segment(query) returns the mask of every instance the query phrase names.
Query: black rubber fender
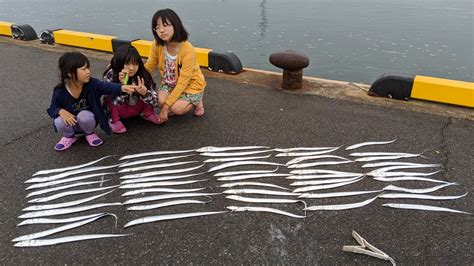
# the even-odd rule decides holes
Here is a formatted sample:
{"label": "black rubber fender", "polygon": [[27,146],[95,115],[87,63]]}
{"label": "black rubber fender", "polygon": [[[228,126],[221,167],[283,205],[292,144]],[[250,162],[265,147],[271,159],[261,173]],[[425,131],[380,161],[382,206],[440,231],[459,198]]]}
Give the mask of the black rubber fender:
{"label": "black rubber fender", "polygon": [[392,75],[386,75],[384,74],[375,81],[371,86],[368,93],[369,95],[374,96],[386,97],[401,100],[408,100],[410,97],[414,81],[414,77],[408,77]]}
{"label": "black rubber fender", "polygon": [[38,37],[35,31],[30,25],[26,24],[21,25],[13,24],[12,26],[11,24],[12,36],[15,40],[16,39],[27,41],[34,40],[38,38]]}
{"label": "black rubber fender", "polygon": [[119,38],[115,38],[113,39],[112,40],[112,47],[114,54],[118,49],[118,48],[122,46],[123,45],[127,45],[131,46],[131,43],[138,40],[139,39],[130,40],[132,41],[120,39]]}
{"label": "black rubber fender", "polygon": [[208,55],[208,68],[212,71],[219,72],[223,72],[229,74],[237,74],[241,72],[242,68],[242,64],[240,60],[234,53],[230,52],[223,52],[211,51]]}
{"label": "black rubber fender", "polygon": [[62,29],[57,29],[51,30],[47,29],[40,32],[39,39],[42,44],[50,44],[50,45],[55,43],[54,35],[54,31],[60,30]]}

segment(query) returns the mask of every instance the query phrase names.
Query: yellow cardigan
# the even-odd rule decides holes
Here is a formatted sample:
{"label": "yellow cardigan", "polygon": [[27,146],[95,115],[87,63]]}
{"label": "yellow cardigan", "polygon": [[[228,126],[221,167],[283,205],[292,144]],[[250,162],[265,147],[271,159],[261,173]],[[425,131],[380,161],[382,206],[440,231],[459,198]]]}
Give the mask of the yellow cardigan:
{"label": "yellow cardigan", "polygon": [[[177,81],[176,87],[172,91],[164,103],[171,107],[179,98],[184,93],[195,94],[203,92],[206,85],[206,82],[198,64],[196,59],[196,55],[193,45],[188,41],[183,41],[180,46],[179,52],[176,59],[177,68],[175,70],[175,74]],[[151,51],[148,59],[144,67],[151,73],[155,70],[158,65],[159,68],[160,75],[163,85],[164,79],[164,71],[165,61],[164,46],[158,45],[156,41],[153,41]]]}

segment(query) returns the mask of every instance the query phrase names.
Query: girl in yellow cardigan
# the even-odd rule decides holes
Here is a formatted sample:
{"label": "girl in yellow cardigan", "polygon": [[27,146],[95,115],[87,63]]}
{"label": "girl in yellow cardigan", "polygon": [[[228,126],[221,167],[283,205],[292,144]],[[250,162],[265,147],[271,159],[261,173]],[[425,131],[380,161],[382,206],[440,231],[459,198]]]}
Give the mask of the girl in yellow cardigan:
{"label": "girl in yellow cardigan", "polygon": [[151,73],[158,66],[161,78],[161,84],[158,91],[158,105],[161,109],[160,116],[161,123],[166,122],[171,114],[182,115],[188,112],[194,107],[194,116],[200,116],[204,115],[204,106],[202,100],[206,83],[196,59],[196,54],[193,46],[188,40],[188,34],[177,14],[172,9],[164,9],[156,12],[153,17],[152,22],[152,30],[155,40],[153,43],[149,57],[144,67]]}

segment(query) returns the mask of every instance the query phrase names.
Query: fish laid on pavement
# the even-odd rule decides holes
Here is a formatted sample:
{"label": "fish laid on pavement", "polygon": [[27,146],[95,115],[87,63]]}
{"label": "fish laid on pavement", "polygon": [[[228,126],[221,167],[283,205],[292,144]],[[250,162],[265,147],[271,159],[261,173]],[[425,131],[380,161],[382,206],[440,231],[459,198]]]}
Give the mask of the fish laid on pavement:
{"label": "fish laid on pavement", "polygon": [[300,169],[296,170],[292,170],[291,169],[290,174],[298,175],[311,174],[330,174],[339,175],[340,173],[341,177],[343,177],[348,175],[350,176],[354,176],[362,174],[363,173],[359,173],[349,172],[339,171],[323,169]]}
{"label": "fish laid on pavement", "polygon": [[145,189],[140,189],[128,191],[122,194],[121,196],[130,196],[139,194],[150,193],[163,193],[161,192],[170,193],[176,193],[193,192],[200,191],[205,189],[207,188],[197,188],[183,189],[163,188],[147,188]]}
{"label": "fish laid on pavement", "polygon": [[57,194],[45,197],[32,199],[27,202],[29,203],[38,203],[47,202],[56,199],[61,198],[66,196],[82,194],[106,190],[118,187],[118,184],[114,186],[102,187],[96,188],[68,191],[62,192]]}
{"label": "fish laid on pavement", "polygon": [[263,161],[238,161],[234,162],[230,162],[218,165],[213,167],[208,170],[208,172],[213,172],[219,170],[220,170],[231,167],[249,165],[270,165],[283,166],[283,164],[271,162]]}
{"label": "fish laid on pavement", "polygon": [[403,176],[401,177],[375,177],[372,179],[379,181],[387,182],[406,181],[422,181],[438,183],[444,183],[446,184],[451,182],[446,181],[428,178],[418,177]]}
{"label": "fish laid on pavement", "polygon": [[326,205],[316,205],[307,207],[303,210],[312,211],[333,210],[344,210],[362,207],[367,205],[376,200],[378,196],[374,197],[361,202],[346,204]]}
{"label": "fish laid on pavement", "polygon": [[248,206],[244,207],[232,206],[227,206],[226,208],[230,210],[232,211],[230,212],[244,212],[248,211],[253,212],[265,212],[278,214],[287,216],[295,218],[306,218],[306,215],[302,216],[303,215],[298,215],[291,213],[272,208],[264,207],[252,207]]}
{"label": "fish laid on pavement", "polygon": [[403,155],[385,156],[379,156],[361,157],[354,160],[357,162],[368,162],[372,161],[389,160],[394,160],[408,158],[417,157],[421,155],[419,154],[411,154],[409,155]]}
{"label": "fish laid on pavement", "polygon": [[72,170],[73,170],[89,166],[94,164],[105,159],[113,156],[114,155],[109,155],[93,161],[79,165],[62,168],[51,169],[45,170],[41,170],[33,174],[32,176],[42,175],[61,172]]}
{"label": "fish laid on pavement", "polygon": [[382,206],[400,209],[421,210],[428,211],[445,212],[449,212],[467,214],[472,215],[472,213],[464,211],[447,208],[434,206],[427,205],[409,204],[391,203],[387,203],[382,205]]}
{"label": "fish laid on pavement", "polygon": [[95,184],[103,183],[108,181],[111,179],[107,179],[107,180],[94,181],[84,182],[79,182],[66,185],[62,186],[45,189],[40,190],[29,193],[26,197],[27,198],[34,196],[40,195],[52,192],[80,186],[90,185]]}
{"label": "fish laid on pavement", "polygon": [[337,165],[342,164],[353,163],[353,161],[347,160],[343,161],[322,161],[318,162],[306,163],[292,164],[286,167],[290,169],[299,168],[305,168],[317,166],[330,165]]}
{"label": "fish laid on pavement", "polygon": [[306,206],[306,204],[304,201],[295,199],[287,199],[267,198],[255,198],[245,197],[237,195],[229,195],[225,198],[229,199],[242,202],[255,203],[267,203],[276,204],[281,203],[281,204],[302,203]]}
{"label": "fish laid on pavement", "polygon": [[137,178],[154,176],[171,174],[178,173],[180,173],[192,171],[200,168],[204,166],[206,164],[202,164],[200,165],[195,167],[185,168],[176,169],[166,170],[155,171],[147,172],[142,173],[125,175],[120,177],[120,179],[128,179]]}
{"label": "fish laid on pavement", "polygon": [[123,204],[124,205],[134,204],[138,203],[168,199],[176,198],[195,197],[199,197],[217,195],[222,194],[220,193],[206,193],[196,192],[193,192],[189,193],[176,193],[164,194],[149,196],[137,198],[130,199],[125,201]]}
{"label": "fish laid on pavement", "polygon": [[[395,161],[391,162],[387,162],[369,163],[365,164],[360,167],[365,168],[373,168],[377,167],[394,166],[400,166],[404,165],[409,166],[407,165],[417,166],[415,165],[422,166],[426,166],[427,164],[420,163],[402,162]],[[440,167],[443,165],[439,164],[435,164]]]}
{"label": "fish laid on pavement", "polygon": [[334,148],[326,150],[315,151],[297,152],[289,152],[279,153],[274,156],[276,157],[294,157],[311,156],[318,155],[332,152],[340,148],[341,147],[337,147],[335,148]]}
{"label": "fish laid on pavement", "polygon": [[285,177],[289,176],[289,174],[275,173],[265,173],[263,174],[252,174],[238,175],[221,177],[216,180],[221,181],[235,181],[240,180],[255,179],[259,178],[278,177]]}
{"label": "fish laid on pavement", "polygon": [[94,209],[99,208],[113,206],[119,206],[123,204],[119,202],[114,202],[116,203],[102,203],[84,206],[74,207],[55,209],[45,210],[25,213],[17,217],[21,219],[32,218],[60,215],[73,213],[85,211]]}
{"label": "fish laid on pavement", "polygon": [[55,228],[43,231],[14,238],[12,241],[15,242],[30,240],[39,238],[51,235],[60,232],[79,227],[81,226],[92,222],[103,217],[111,215],[115,217],[117,219],[116,215],[108,213],[107,214],[103,214],[79,221],[68,224]]}
{"label": "fish laid on pavement", "polygon": [[124,173],[140,171],[152,169],[161,168],[165,168],[173,166],[188,164],[199,162],[200,161],[185,161],[181,162],[167,163],[156,164],[141,166],[124,168],[118,171],[118,173]]}
{"label": "fish laid on pavement", "polygon": [[268,154],[270,155],[263,156],[259,156],[241,157],[231,157],[219,158],[215,158],[207,159],[202,162],[206,163],[225,162],[238,161],[253,160],[269,158],[272,155]]}
{"label": "fish laid on pavement", "polygon": [[95,214],[79,216],[78,216],[67,218],[56,219],[52,218],[37,218],[27,219],[23,221],[16,226],[20,227],[19,226],[35,224],[54,224],[69,223],[78,221],[83,220],[97,216],[99,216],[105,214],[109,214],[107,213],[97,213]]}
{"label": "fish laid on pavement", "polygon": [[229,189],[224,191],[221,193],[228,194],[256,194],[282,196],[298,196],[301,194],[296,193],[281,191],[268,190],[260,189]]}
{"label": "fish laid on pavement", "polygon": [[82,235],[63,237],[51,239],[40,239],[30,240],[18,242],[13,246],[17,247],[28,247],[47,246],[65,243],[72,242],[87,240],[104,238],[108,238],[128,236],[130,234],[91,234],[87,235]]}
{"label": "fish laid on pavement", "polygon": [[217,177],[228,176],[246,174],[252,174],[267,173],[271,173],[275,172],[279,169],[278,165],[275,169],[271,170],[252,170],[238,171],[234,171],[220,172],[213,175],[213,176]]}
{"label": "fish laid on pavement", "polygon": [[309,186],[301,187],[293,190],[294,193],[298,193],[311,191],[329,189],[344,186],[357,182],[363,179],[364,178],[358,178],[360,179],[353,180],[353,181],[337,183],[323,185]]}
{"label": "fish laid on pavement", "polygon": [[[376,177],[385,177],[404,176],[429,176],[434,175],[442,171],[440,170],[436,171],[427,173],[415,172],[383,172],[371,173],[370,175]],[[370,174],[366,174],[368,175]]]}
{"label": "fish laid on pavement", "polygon": [[349,161],[350,160],[344,157],[333,155],[315,155],[313,156],[307,156],[297,157],[291,160],[286,163],[287,167],[289,165],[298,163],[303,161],[317,159],[322,159],[329,158],[345,160]]}
{"label": "fish laid on pavement", "polygon": [[236,186],[257,186],[270,187],[277,188],[285,190],[289,190],[291,189],[287,188],[273,184],[268,183],[254,182],[235,182],[231,183],[226,183],[219,186],[225,188],[230,188]]}
{"label": "fish laid on pavement", "polygon": [[218,152],[231,151],[240,150],[259,149],[270,149],[270,147],[266,146],[249,146],[229,147],[224,147],[206,146],[208,147],[203,147],[195,150],[195,151],[200,153],[209,152]]}
{"label": "fish laid on pavement", "polygon": [[153,182],[137,183],[121,185],[119,188],[122,189],[128,189],[147,188],[157,187],[170,186],[176,186],[188,184],[191,184],[199,182],[207,181],[209,179],[202,179],[200,180],[196,180],[176,181],[169,181]]}
{"label": "fish laid on pavement", "polygon": [[392,143],[396,141],[396,139],[393,140],[387,141],[369,142],[365,142],[352,145],[351,145],[347,147],[346,146],[346,150],[350,150],[365,146],[372,145],[381,145],[388,144]]}
{"label": "fish laid on pavement", "polygon": [[29,206],[23,209],[22,211],[36,211],[49,209],[53,209],[69,207],[78,205],[84,203],[88,202],[106,195],[111,193],[115,190],[112,190],[101,194],[77,200],[68,202],[64,202],[55,204],[35,205]]}
{"label": "fish laid on pavement", "polygon": [[413,199],[434,200],[452,200],[461,198],[467,195],[467,191],[466,193],[462,195],[450,196],[445,196],[427,195],[423,194],[403,193],[385,193],[380,195],[379,198],[398,199]]}
{"label": "fish laid on pavement", "polygon": [[29,190],[33,189],[40,188],[48,187],[57,185],[71,182],[76,181],[87,179],[100,176],[102,177],[106,175],[116,174],[115,173],[107,172],[101,172],[103,173],[98,173],[85,175],[62,179],[51,181],[50,182],[38,183],[29,186],[24,190]]}
{"label": "fish laid on pavement", "polygon": [[70,171],[65,172],[58,174],[50,176],[42,177],[36,177],[25,181],[24,183],[37,183],[53,181],[59,179],[73,175],[80,174],[88,172],[103,170],[107,169],[114,168],[120,165],[121,164],[117,164],[115,165],[102,166],[90,167],[82,168]]}
{"label": "fish laid on pavement", "polygon": [[451,186],[454,185],[458,185],[458,183],[446,183],[448,184],[444,184],[433,187],[420,189],[412,189],[400,187],[392,185],[389,185],[383,188],[384,191],[394,191],[405,192],[409,193],[422,194],[434,192],[445,187]]}
{"label": "fish laid on pavement", "polygon": [[128,179],[121,181],[120,185],[136,183],[153,182],[162,181],[175,180],[205,174],[205,172],[200,172],[202,173],[197,173],[182,175],[159,176],[153,177],[136,178],[132,179]]}
{"label": "fish laid on pavement", "polygon": [[437,164],[427,164],[423,165],[404,165],[390,166],[379,168],[376,169],[366,174],[369,175],[377,176],[382,173],[387,172],[394,170],[407,169],[426,168],[431,168],[438,167],[441,165]]}
{"label": "fish laid on pavement", "polygon": [[328,150],[337,148],[339,147],[296,147],[294,148],[277,148],[273,149],[274,151],[284,153],[292,152],[297,151],[313,151]]}
{"label": "fish laid on pavement", "polygon": [[225,213],[228,211],[215,211],[211,212],[201,212],[189,213],[171,214],[154,216],[150,216],[137,219],[131,221],[124,225],[125,228],[141,224],[154,222],[170,220],[187,218],[203,216],[219,214]]}
{"label": "fish laid on pavement", "polygon": [[330,174],[310,175],[293,175],[285,177],[285,179],[294,180],[299,180],[318,179],[324,179],[335,178],[354,177],[361,177],[365,175],[363,174],[347,173],[349,174]]}
{"label": "fish laid on pavement", "polygon": [[165,157],[149,159],[134,161],[133,161],[126,163],[121,164],[119,167],[120,168],[128,167],[136,165],[149,163],[154,162],[159,162],[164,161],[177,159],[184,158],[192,156],[194,156],[194,154],[191,154],[187,155],[183,155],[177,156]]}
{"label": "fish laid on pavement", "polygon": [[342,197],[353,196],[367,194],[378,193],[384,191],[382,190],[374,190],[370,191],[355,191],[341,192],[321,193],[304,193],[297,197],[299,198],[325,198]]}
{"label": "fish laid on pavement", "polygon": [[156,209],[165,207],[172,206],[187,204],[205,204],[210,202],[212,201],[203,201],[195,200],[186,199],[182,200],[178,200],[168,201],[160,203],[147,205],[138,205],[132,206],[127,208],[127,210],[132,211],[139,211]]}
{"label": "fish laid on pavement", "polygon": [[224,157],[243,156],[252,155],[256,154],[272,152],[272,150],[261,150],[257,151],[253,151],[237,152],[210,152],[200,153],[199,155],[203,156],[212,157]]}
{"label": "fish laid on pavement", "polygon": [[346,182],[353,181],[358,179],[362,176],[358,176],[354,177],[346,178],[330,179],[314,180],[297,181],[290,184],[290,186],[301,186],[318,185],[329,184]]}

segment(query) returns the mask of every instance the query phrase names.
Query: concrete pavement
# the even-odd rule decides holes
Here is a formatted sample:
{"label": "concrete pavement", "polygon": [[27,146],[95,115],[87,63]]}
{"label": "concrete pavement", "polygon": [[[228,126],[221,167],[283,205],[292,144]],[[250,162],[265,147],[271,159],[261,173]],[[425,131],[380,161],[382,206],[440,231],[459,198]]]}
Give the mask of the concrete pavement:
{"label": "concrete pavement", "polygon": [[[205,98],[206,116],[197,119],[190,114],[173,118],[163,126],[155,126],[139,118],[124,121],[129,131],[125,135],[104,136],[105,145],[91,149],[83,138],[65,153],[57,153],[52,149],[59,137],[52,129],[51,120],[46,113],[54,84],[58,82],[57,63],[60,53],[0,42],[0,109],[0,151],[2,155],[0,189],[1,215],[0,264],[149,264],[154,263],[243,264],[384,264],[382,260],[340,251],[343,245],[357,245],[350,232],[354,229],[372,244],[389,254],[400,264],[472,264],[473,215],[468,215],[389,209],[381,205],[390,202],[428,204],[474,212],[473,184],[474,158],[472,153],[474,125],[472,120],[454,116],[442,116],[397,108],[312,95],[287,93],[270,86],[219,78],[213,73],[206,74],[208,85]],[[75,165],[109,155],[122,155],[159,150],[183,150],[209,146],[229,146],[262,145],[274,147],[336,146],[397,138],[397,142],[386,146],[369,147],[360,151],[394,151],[418,153],[424,151],[427,157],[409,160],[443,164],[443,172],[432,177],[460,183],[435,193],[441,195],[456,195],[469,192],[466,197],[453,201],[377,200],[366,207],[342,211],[310,212],[307,219],[299,219],[264,213],[228,213],[212,216],[147,224],[124,229],[123,224],[146,213],[127,212],[123,206],[100,209],[118,215],[118,228],[114,228],[113,218],[104,218],[91,224],[62,233],[56,236],[97,233],[131,233],[123,238],[86,241],[47,247],[29,248],[14,248],[11,240],[17,236],[49,229],[55,225],[34,225],[17,228],[22,208],[28,206],[24,181],[38,170]],[[247,205],[229,200],[218,194],[207,206],[177,206],[161,211],[148,211],[146,215],[162,213],[224,210],[227,205]],[[367,178],[339,191],[380,189],[387,184]],[[349,203],[365,200],[371,196],[326,200],[307,200],[310,205]],[[108,62],[91,58],[93,76],[99,77]],[[211,179],[204,184],[209,192],[221,192],[220,183],[210,175],[205,176]],[[433,186],[433,184],[412,181],[395,183],[396,185],[417,188]],[[269,205],[275,208],[302,214],[300,205]],[[347,171],[359,171],[361,163],[329,168]],[[106,196],[101,202],[123,201],[118,191]],[[279,185],[288,186],[289,182],[281,178],[270,181]],[[335,155],[348,156],[348,151],[338,150]],[[108,184],[113,185],[120,183],[115,176]],[[117,163],[116,156],[103,164]],[[284,162],[284,159],[272,157],[273,161]],[[64,200],[79,199],[78,195]]]}

